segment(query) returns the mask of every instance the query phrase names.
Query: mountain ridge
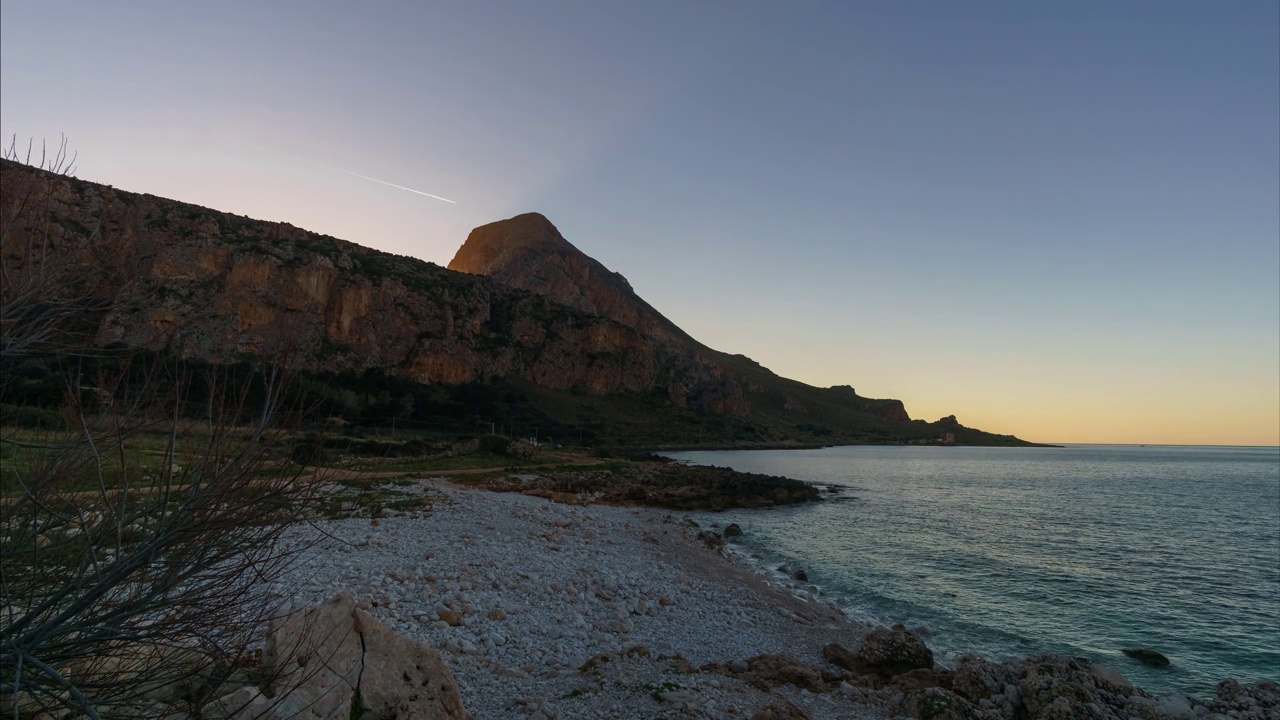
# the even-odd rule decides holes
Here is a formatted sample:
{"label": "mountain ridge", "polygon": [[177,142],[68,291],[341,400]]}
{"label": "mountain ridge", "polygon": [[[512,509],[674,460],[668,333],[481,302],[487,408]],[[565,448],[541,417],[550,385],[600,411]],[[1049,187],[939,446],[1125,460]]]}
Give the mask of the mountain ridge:
{"label": "mountain ridge", "polygon": [[[849,387],[817,388],[778,376],[750,359],[705,348],[637,296],[623,277],[577,250],[545,217],[531,213],[474,229],[451,264],[468,270],[461,272],[278,223],[254,220],[193,205],[60,176],[8,161],[1,164],[3,206],[12,208],[26,188],[43,187],[50,197],[47,225],[51,251],[60,262],[100,277],[98,304],[106,308],[93,318],[92,343],[142,349],[218,363],[286,353],[297,367],[310,372],[386,372],[432,387],[507,382],[523,388],[530,400],[569,426],[591,422],[629,428],[626,436],[680,443],[680,428],[699,427],[705,441],[740,440],[761,443],[826,442],[933,442],[950,431],[958,443],[1026,444],[1016,438],[910,420],[900,401],[863,398]],[[43,235],[38,219],[8,217],[5,268],[21,267],[23,251]]]}

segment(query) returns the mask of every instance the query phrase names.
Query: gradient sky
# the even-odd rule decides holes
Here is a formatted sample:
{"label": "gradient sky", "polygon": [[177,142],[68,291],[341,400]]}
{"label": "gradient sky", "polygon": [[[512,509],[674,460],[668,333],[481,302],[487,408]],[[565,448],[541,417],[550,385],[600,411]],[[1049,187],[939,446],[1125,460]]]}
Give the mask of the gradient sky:
{"label": "gradient sky", "polygon": [[[580,248],[626,276],[641,295],[700,340],[814,385],[851,384],[864,396],[902,398],[913,417],[955,415],[967,425],[1041,441],[1239,444],[1280,444],[1280,2],[1258,1],[890,3],[309,2],[125,3],[6,0],[0,8],[0,133],[20,139],[67,136],[79,154],[79,177],[302,227],[446,265],[473,226],[531,210],[543,212]],[[280,155],[302,157],[456,200],[453,206]]]}

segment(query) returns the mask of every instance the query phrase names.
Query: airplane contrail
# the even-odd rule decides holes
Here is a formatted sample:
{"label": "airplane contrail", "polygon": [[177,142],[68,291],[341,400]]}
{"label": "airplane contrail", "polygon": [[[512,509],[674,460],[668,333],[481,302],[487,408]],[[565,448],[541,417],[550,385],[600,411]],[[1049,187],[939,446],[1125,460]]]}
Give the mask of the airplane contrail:
{"label": "airplane contrail", "polygon": [[386,185],[395,188],[425,196],[452,204],[457,204],[455,201],[442,197],[414,189],[385,181],[338,168],[337,167],[327,166],[333,169],[355,177]]}
{"label": "airplane contrail", "polygon": [[[364,175],[306,158],[291,155],[269,148],[255,147],[262,150],[296,161],[310,163],[324,168],[388,186],[452,204],[458,204],[454,200],[375,178]],[[234,142],[241,142],[235,138],[229,138]]]}

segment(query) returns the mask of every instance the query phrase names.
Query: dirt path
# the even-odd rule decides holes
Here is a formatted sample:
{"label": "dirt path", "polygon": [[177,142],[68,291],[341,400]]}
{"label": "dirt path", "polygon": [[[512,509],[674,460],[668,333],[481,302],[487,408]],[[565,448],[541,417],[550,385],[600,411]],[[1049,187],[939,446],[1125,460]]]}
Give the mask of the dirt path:
{"label": "dirt path", "polygon": [[602,464],[599,460],[588,458],[577,458],[569,457],[557,462],[520,467],[502,466],[445,470],[423,470],[419,469],[386,471],[364,470],[350,470],[341,468],[307,467],[303,469],[303,477],[310,476],[312,480],[319,481],[367,480],[393,478],[410,476],[429,477],[450,477],[460,475],[471,475],[501,472],[510,472],[517,474],[568,465],[586,467]]}

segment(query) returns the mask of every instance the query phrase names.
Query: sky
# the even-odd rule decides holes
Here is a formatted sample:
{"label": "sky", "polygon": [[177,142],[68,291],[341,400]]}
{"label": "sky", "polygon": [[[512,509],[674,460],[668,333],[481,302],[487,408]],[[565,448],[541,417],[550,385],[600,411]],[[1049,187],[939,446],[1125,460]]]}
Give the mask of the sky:
{"label": "sky", "polygon": [[[782,375],[817,385],[850,384],[863,396],[902,398],[913,418],[955,415],[966,425],[1044,442],[1280,445],[1280,4],[1273,0],[1031,3],[707,2],[85,2],[6,0],[0,7],[0,135],[17,140],[68,137],[82,178],[300,227],[445,265],[473,227],[524,212],[541,211],[574,245],[627,277],[638,293],[697,339],[717,349],[747,355]],[[355,173],[447,198],[452,204],[349,175]]]}

